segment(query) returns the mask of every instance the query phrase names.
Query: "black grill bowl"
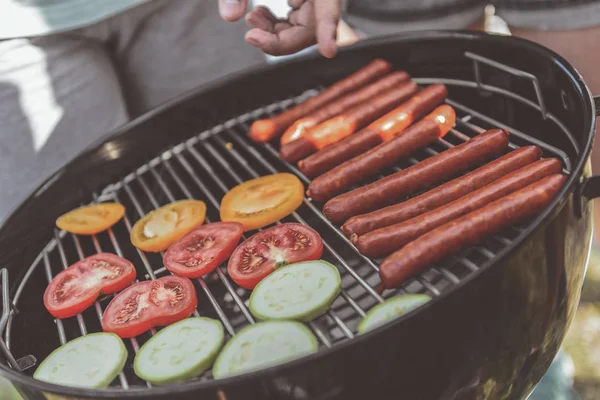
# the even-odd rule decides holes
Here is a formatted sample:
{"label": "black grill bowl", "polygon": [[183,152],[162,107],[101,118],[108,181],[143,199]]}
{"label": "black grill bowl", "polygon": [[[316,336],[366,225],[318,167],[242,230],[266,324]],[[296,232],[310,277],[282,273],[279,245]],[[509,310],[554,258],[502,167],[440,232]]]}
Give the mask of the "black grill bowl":
{"label": "black grill bowl", "polygon": [[[245,113],[333,82],[376,57],[386,58],[424,83],[443,80],[449,83],[450,99],[562,151],[569,180],[557,198],[541,215],[521,226],[490,258],[479,261],[476,270],[416,311],[373,332],[337,343],[315,354],[278,367],[223,380],[202,379],[182,384],[149,389],[139,384],[127,391],[116,387],[98,391],[60,387],[33,380],[30,371],[16,372],[0,361],[0,374],[8,379],[29,399],[43,399],[43,393],[53,393],[61,398],[216,399],[521,399],[531,392],[555,356],[577,306],[591,243],[592,231],[590,198],[599,195],[598,181],[590,177],[589,157],[595,124],[594,102],[583,80],[569,63],[548,49],[520,39],[467,32],[431,32],[373,39],[345,48],[333,61],[311,56],[274,66],[252,70],[196,89],[116,130],[105,140],[90,147],[53,176],[13,212],[0,229],[0,268],[6,268],[10,279],[10,299],[15,297],[20,283],[27,278],[11,321],[10,350],[16,359],[33,354],[39,362],[58,345],[55,323],[42,305],[42,295],[47,282],[43,264],[28,270],[38,255],[54,236],[54,220],[69,209],[88,203],[108,185],[119,180],[158,155],[200,132]],[[484,86],[451,84],[450,80],[476,82],[473,59],[466,56],[467,51],[536,76],[542,93],[543,115],[531,79],[479,63],[479,77]],[[326,240],[335,236],[332,232],[322,234]],[[530,102],[518,101],[511,93]],[[490,90],[490,85],[507,92]],[[516,137],[517,146],[525,142]],[[210,173],[196,169],[198,175]]]}

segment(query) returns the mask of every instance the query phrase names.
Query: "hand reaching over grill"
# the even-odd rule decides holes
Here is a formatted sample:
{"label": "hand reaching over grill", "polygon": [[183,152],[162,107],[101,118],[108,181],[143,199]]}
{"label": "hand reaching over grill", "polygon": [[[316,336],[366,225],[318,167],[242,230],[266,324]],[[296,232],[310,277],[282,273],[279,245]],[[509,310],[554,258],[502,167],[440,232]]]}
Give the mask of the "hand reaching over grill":
{"label": "hand reaching over grill", "polygon": [[[340,20],[341,0],[289,0],[288,4],[293,8],[285,19],[277,18],[268,8],[261,6],[254,8],[246,17],[247,24],[252,28],[246,35],[246,41],[252,45],[259,48],[266,53],[277,56],[295,53],[314,44],[318,44],[319,50],[325,57],[333,57],[336,53],[336,40],[338,24]],[[247,8],[248,0],[219,0],[219,7],[222,18],[228,21],[237,21],[243,16]]]}

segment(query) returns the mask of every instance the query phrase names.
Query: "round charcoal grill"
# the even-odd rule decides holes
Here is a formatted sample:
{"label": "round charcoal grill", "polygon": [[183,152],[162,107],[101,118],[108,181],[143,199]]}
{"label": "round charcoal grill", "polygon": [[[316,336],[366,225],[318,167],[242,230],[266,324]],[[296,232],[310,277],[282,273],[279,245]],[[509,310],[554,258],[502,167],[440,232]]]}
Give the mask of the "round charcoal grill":
{"label": "round charcoal grill", "polygon": [[[591,242],[591,198],[600,196],[600,180],[590,176],[589,155],[595,127],[595,109],[592,97],[580,76],[565,60],[545,48],[520,39],[463,32],[434,32],[368,40],[343,50],[333,61],[313,56],[227,78],[191,92],[130,123],[68,164],[31,195],[0,228],[0,256],[2,299],[0,374],[10,380],[26,398],[67,398],[321,399],[382,398],[440,399],[521,398],[529,394],[555,356],[578,302]],[[459,114],[456,126],[447,136],[384,173],[392,173],[463,142],[488,128],[508,128],[511,133],[511,149],[534,143],[543,149],[545,157],[558,157],[570,179],[557,197],[541,215],[504,231],[431,267],[398,289],[377,293],[379,261],[362,257],[340,231],[323,216],[320,205],[306,198],[300,208],[281,222],[302,222],[315,228],[324,237],[324,257],[341,271],[343,291],[328,312],[308,324],[321,343],[319,353],[279,366],[223,380],[214,380],[210,371],[193,381],[159,388],[136,378],[131,364],[138,349],[155,331],[125,341],[130,356],[123,372],[107,390],[87,390],[50,385],[30,378],[37,365],[56,347],[83,334],[99,331],[102,313],[111,298],[100,298],[93,307],[74,318],[55,321],[43,307],[42,294],[50,279],[62,269],[84,257],[102,251],[113,252],[134,262],[140,281],[167,275],[159,254],[144,254],[129,243],[129,231],[133,223],[151,210],[177,199],[194,198],[207,202],[207,221],[217,221],[220,198],[232,187],[248,179],[277,172],[293,172],[306,184],[310,181],[294,167],[280,160],[276,143],[254,144],[245,135],[253,120],[278,113],[376,58],[381,56],[410,73],[418,84],[445,83],[449,88],[449,102]],[[254,321],[246,306],[250,294],[230,281],[224,265],[210,275],[195,281],[199,302],[196,314],[221,319],[229,337]],[[54,219],[78,205],[112,200],[126,205],[126,217],[110,230],[92,237],[80,237],[55,230]],[[427,293],[435,299],[408,315],[360,337],[355,336],[357,325],[367,310],[389,297],[403,293]]]}

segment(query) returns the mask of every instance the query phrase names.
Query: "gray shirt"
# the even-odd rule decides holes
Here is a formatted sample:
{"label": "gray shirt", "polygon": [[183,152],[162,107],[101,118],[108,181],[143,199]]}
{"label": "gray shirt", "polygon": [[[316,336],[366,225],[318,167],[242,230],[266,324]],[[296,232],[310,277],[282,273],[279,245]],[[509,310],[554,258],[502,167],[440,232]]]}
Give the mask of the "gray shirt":
{"label": "gray shirt", "polygon": [[564,30],[586,28],[600,25],[600,0],[594,0],[347,0],[348,4],[347,12],[349,21],[368,34],[383,34],[398,31],[433,29],[464,29],[480,17],[485,6],[494,3],[498,15],[504,19],[510,26],[540,30]]}
{"label": "gray shirt", "polygon": [[[397,29],[391,30],[450,29],[460,29],[465,28],[481,15],[481,11],[486,4],[495,3],[499,14],[512,26],[535,29],[575,29],[600,25],[600,1],[596,0],[346,0],[348,4],[348,20],[359,28],[370,34],[389,33],[388,24],[395,24]],[[67,31],[89,25],[115,15],[149,0],[0,0],[0,39],[38,36]],[[273,7],[279,6],[277,2],[285,4],[285,0],[262,1]],[[176,1],[217,1],[215,0],[172,0]],[[404,28],[399,29],[398,23],[401,19]]]}

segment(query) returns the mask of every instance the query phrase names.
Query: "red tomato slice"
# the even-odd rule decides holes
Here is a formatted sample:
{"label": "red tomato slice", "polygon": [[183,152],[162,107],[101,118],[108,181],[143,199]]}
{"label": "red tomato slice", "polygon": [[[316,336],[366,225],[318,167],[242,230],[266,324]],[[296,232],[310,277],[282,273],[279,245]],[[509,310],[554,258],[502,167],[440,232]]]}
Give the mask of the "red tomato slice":
{"label": "red tomato slice", "polygon": [[242,243],[232,254],[228,264],[228,272],[231,278],[240,286],[247,289],[254,289],[257,283],[277,268],[285,265],[302,261],[315,260],[321,257],[323,248],[322,241],[318,233],[310,227],[297,223],[288,223],[278,225],[257,233]]}
{"label": "red tomato slice", "polygon": [[164,266],[171,272],[176,275],[191,278],[198,278],[211,272],[220,264],[227,260],[236,247],[244,231],[244,227],[241,223],[233,222],[219,222],[205,225],[199,227],[189,233],[170,247],[164,255],[163,260]]}
{"label": "red tomato slice", "polygon": [[197,306],[197,299],[194,286],[189,279],[173,276],[167,276],[156,280],[140,282],[131,286],[114,297],[105,310],[102,319],[102,327],[105,332],[112,332],[123,338],[129,338],[137,336],[157,326],[167,326],[190,316]]}
{"label": "red tomato slice", "polygon": [[109,294],[117,292],[129,286],[136,278],[136,271],[134,266],[131,262],[116,255],[108,253],[100,253],[86,258],[72,265],[54,277],[47,288],[44,295],[44,303],[46,308],[54,317],[62,319],[77,315],[92,305],[100,294]]}

